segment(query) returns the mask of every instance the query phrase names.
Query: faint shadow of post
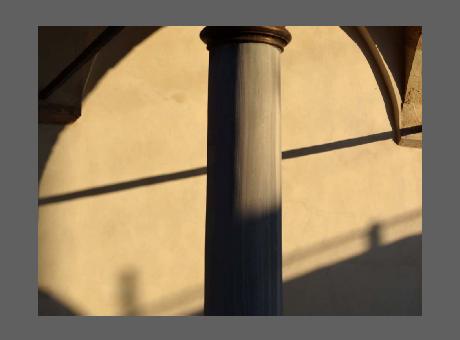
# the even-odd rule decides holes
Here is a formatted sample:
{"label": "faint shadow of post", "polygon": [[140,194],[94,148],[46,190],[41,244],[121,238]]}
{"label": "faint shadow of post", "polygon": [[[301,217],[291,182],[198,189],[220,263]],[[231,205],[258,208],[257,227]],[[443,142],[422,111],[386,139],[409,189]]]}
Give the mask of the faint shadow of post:
{"label": "faint shadow of post", "polygon": [[374,249],[380,246],[381,244],[381,230],[382,226],[378,223],[375,223],[370,227],[369,232],[369,251]]}
{"label": "faint shadow of post", "polygon": [[120,304],[122,314],[128,316],[133,316],[140,315],[137,298],[137,277],[134,271],[126,271],[120,275],[120,287],[121,285],[120,293]]}

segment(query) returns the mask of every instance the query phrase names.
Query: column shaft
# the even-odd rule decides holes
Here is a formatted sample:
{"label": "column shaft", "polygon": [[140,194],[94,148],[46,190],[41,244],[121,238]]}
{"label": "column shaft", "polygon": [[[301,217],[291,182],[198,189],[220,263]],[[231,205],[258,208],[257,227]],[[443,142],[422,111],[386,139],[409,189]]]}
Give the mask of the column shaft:
{"label": "column shaft", "polygon": [[232,43],[215,46],[210,50],[208,113],[208,163],[205,268],[205,315],[277,315],[281,314],[282,289],[281,264],[281,187],[280,164],[281,157],[280,142],[280,72],[279,65],[280,49],[272,45],[260,43]]}

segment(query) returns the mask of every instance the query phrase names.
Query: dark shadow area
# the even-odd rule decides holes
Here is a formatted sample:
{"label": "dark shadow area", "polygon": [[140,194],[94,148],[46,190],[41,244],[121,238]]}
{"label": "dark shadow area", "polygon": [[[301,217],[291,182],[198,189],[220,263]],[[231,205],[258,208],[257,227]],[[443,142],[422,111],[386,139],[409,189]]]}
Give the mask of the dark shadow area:
{"label": "dark shadow area", "polygon": [[363,54],[367,60],[376,80],[381,94],[384,101],[386,113],[393,133],[392,138],[396,141],[396,137],[395,133],[397,125],[393,113],[393,106],[384,80],[381,74],[378,66],[372,54],[363,38],[355,26],[340,26],[343,31],[354,41],[361,50]]}
{"label": "dark shadow area", "polygon": [[38,291],[38,316],[75,316],[79,314],[48,293],[40,289]]}
{"label": "dark shadow area", "polygon": [[38,129],[39,133],[38,134],[38,178],[40,183],[42,175],[49,157],[54,146],[61,132],[65,127],[62,125],[57,125],[41,124]]}
{"label": "dark shadow area", "polygon": [[[412,67],[417,49],[417,46],[420,42],[419,48],[422,49],[422,26],[404,26],[404,41],[405,55],[404,74],[405,72],[404,79],[404,86],[403,90],[406,95],[407,87]],[[401,98],[405,99],[405,95]]]}
{"label": "dark shadow area", "polygon": [[387,66],[392,74],[401,97],[404,98],[405,62],[405,26],[365,26],[378,48]]}
{"label": "dark shadow area", "polygon": [[381,246],[378,239],[379,225],[375,225],[372,229],[369,236],[370,250],[361,255],[315,271],[284,283],[284,315],[422,315],[422,278],[421,274],[422,256],[422,236],[415,236],[406,238],[386,246]]}
{"label": "dark shadow area", "polygon": [[[91,40],[89,36],[84,40],[91,41],[80,48],[82,51],[77,56],[67,63],[66,67],[59,72],[52,80],[48,82],[46,86],[39,91],[39,100],[45,100],[59,88],[63,84],[79,71],[85,65],[91,62],[98,52],[120,32],[123,30],[123,26],[108,26],[96,37]],[[81,29],[87,32],[93,28],[85,27]],[[54,28],[52,27],[49,29],[62,31],[61,28]],[[39,33],[43,33],[44,29],[39,27]],[[41,46],[44,39],[39,39],[40,48]],[[96,26],[94,34],[101,28],[97,27]],[[73,43],[72,39],[65,39],[72,43]],[[47,57],[45,61],[49,61]],[[46,34],[43,35],[47,38]],[[61,43],[62,41],[57,40]]]}
{"label": "dark shadow area", "polygon": [[[152,185],[170,181],[189,178],[198,176],[207,175],[207,167],[202,167],[161,175],[149,177],[87,189],[54,196],[39,198],[38,205],[42,205],[61,202],[69,200],[98,195],[130,189],[142,186]],[[288,159],[342,149],[371,143],[391,139],[393,135],[392,131],[380,133],[328,143],[324,144],[289,150],[282,152],[282,159]],[[421,131],[421,125],[409,128],[401,129],[401,135],[415,133]],[[45,157],[49,149],[46,149],[44,153],[40,155],[40,159]],[[49,148],[53,145],[51,143],[45,144],[43,148]],[[39,169],[43,169],[44,163],[40,162]],[[49,127],[51,132],[57,130],[57,128]],[[53,135],[50,137],[43,138],[43,140],[52,139]]]}
{"label": "dark shadow area", "polygon": [[[83,59],[67,72],[70,76],[65,78],[61,85],[55,89],[53,93],[76,77],[81,67],[91,63],[92,58],[96,57],[96,61],[91,69],[90,80],[87,84],[81,100],[92,91],[99,80],[134,48],[152,34],[162,27],[160,26],[135,26],[119,27],[85,26],[80,27],[52,26],[39,26],[39,87],[41,91],[77,60]],[[107,37],[100,42],[100,48],[94,48],[90,51],[92,45],[104,35],[107,28],[119,30],[113,33],[108,32]],[[87,56],[82,58],[86,51]]]}
{"label": "dark shadow area", "polygon": [[[93,26],[38,26],[38,93],[46,87],[83,51],[95,40],[105,27]],[[80,69],[91,62],[90,61],[80,66],[73,75],[69,78],[58,88],[52,93],[54,98],[59,88],[64,87],[66,91],[75,93],[74,99],[81,100],[80,95],[81,85],[80,85],[82,73]],[[68,102],[68,104],[77,104],[72,102]],[[66,98],[60,98],[65,100]]]}
{"label": "dark shadow area", "polygon": [[81,114],[81,106],[84,88],[95,55],[88,56],[84,63],[79,63],[79,68],[72,67],[69,73],[69,65],[73,65],[73,61],[78,60],[82,51],[86,51],[91,42],[97,40],[98,36],[105,27],[89,26],[68,26],[64,27],[44,26],[39,26],[38,31],[38,96],[39,100],[38,111],[38,123],[65,124],[75,121]]}
{"label": "dark shadow area", "polygon": [[[418,235],[404,238],[391,244],[382,245],[382,233],[384,229],[421,217],[421,210],[415,210],[388,220],[373,224],[367,233],[368,245],[368,250],[361,254],[314,271],[299,277],[283,282],[283,315],[310,315],[314,316],[349,315],[422,315],[422,236]],[[337,247],[362,237],[362,233],[352,233],[332,240],[325,244],[305,249],[289,254],[283,261],[283,267],[298,261],[304,260],[325,251],[333,251]],[[195,316],[204,315],[202,310],[190,314]]]}
{"label": "dark shadow area", "polygon": [[[406,315],[422,315],[422,236],[412,236],[388,245],[383,246],[379,245],[379,224],[370,229],[369,242],[372,248],[363,254],[330,266],[325,267],[289,281],[283,282],[283,315],[330,316],[336,315],[340,316],[351,315],[358,316],[383,315],[393,316]],[[203,310],[190,314],[194,316],[203,316]]]}
{"label": "dark shadow area", "polygon": [[[386,245],[382,245],[382,232],[398,225],[402,227],[405,223],[422,217],[422,210],[418,209],[372,224],[367,232],[368,250],[364,253],[322,268],[285,282],[283,286],[284,302],[284,315],[421,315],[422,311],[422,236],[418,235],[404,238]],[[337,247],[367,235],[360,233],[352,233],[332,240],[325,244],[295,252],[286,257],[284,265],[306,259],[325,251],[333,251]]]}

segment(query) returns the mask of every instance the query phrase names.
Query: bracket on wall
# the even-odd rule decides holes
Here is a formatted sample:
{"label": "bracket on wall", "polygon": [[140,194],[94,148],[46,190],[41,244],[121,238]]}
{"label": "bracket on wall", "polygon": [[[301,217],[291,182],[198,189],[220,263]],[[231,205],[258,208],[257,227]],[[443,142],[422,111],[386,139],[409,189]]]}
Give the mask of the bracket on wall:
{"label": "bracket on wall", "polygon": [[393,73],[385,59],[384,49],[372,35],[371,28],[364,26],[359,26],[358,30],[368,46],[378,66],[385,83],[392,105],[392,109],[394,136],[394,141],[399,145],[404,146],[422,148],[422,26],[408,26],[404,27],[403,32],[404,50],[401,56],[404,60],[405,76],[403,80],[403,91],[399,92],[398,84],[396,79],[397,75]]}
{"label": "bracket on wall", "polygon": [[[405,88],[404,99],[399,117],[399,123],[400,129],[409,128],[416,126],[422,126],[422,26],[410,26],[405,28]],[[414,147],[422,147],[422,130],[417,133],[411,134],[405,136],[401,135],[399,145]]]}
{"label": "bracket on wall", "polygon": [[[65,124],[73,122],[80,117],[82,95],[91,69],[91,64],[100,50],[118,34],[123,30],[122,26],[110,27],[102,27],[39,27],[39,87],[43,88],[39,92],[38,123]],[[52,79],[48,78],[53,75]]]}
{"label": "bracket on wall", "polygon": [[73,122],[80,117],[81,113],[80,114],[81,108],[78,106],[74,106],[62,104],[57,104],[39,100],[38,115],[38,124],[67,124]]}

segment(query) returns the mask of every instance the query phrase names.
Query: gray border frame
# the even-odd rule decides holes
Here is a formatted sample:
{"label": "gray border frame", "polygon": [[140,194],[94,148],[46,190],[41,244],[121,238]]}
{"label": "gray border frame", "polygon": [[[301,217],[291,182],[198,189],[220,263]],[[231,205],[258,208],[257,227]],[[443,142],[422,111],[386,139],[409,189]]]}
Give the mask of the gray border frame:
{"label": "gray border frame", "polygon": [[[460,173],[455,148],[457,143],[455,129],[460,127],[458,109],[454,104],[458,95],[458,37],[455,32],[458,9],[451,2],[438,0],[427,5],[421,1],[327,1],[315,2],[286,0],[282,1],[265,0],[257,3],[244,0],[221,2],[209,0],[186,1],[168,0],[161,4],[153,0],[102,3],[85,0],[70,3],[41,0],[29,4],[19,1],[2,4],[1,56],[2,96],[1,150],[2,160],[1,184],[3,199],[0,257],[2,262],[2,325],[0,333],[4,339],[28,338],[43,334],[52,339],[108,338],[115,339],[138,338],[143,333],[149,337],[168,336],[208,336],[219,339],[234,338],[236,333],[244,333],[244,338],[269,336],[279,339],[295,333],[302,337],[329,339],[350,334],[353,338],[386,339],[391,335],[398,339],[408,337],[447,338],[456,333],[457,307],[459,281],[455,264],[459,228],[454,214],[459,182],[455,177]],[[423,317],[290,317],[266,318],[138,317],[37,317],[36,265],[37,214],[37,25],[228,25],[423,25],[424,37],[424,180]]]}

